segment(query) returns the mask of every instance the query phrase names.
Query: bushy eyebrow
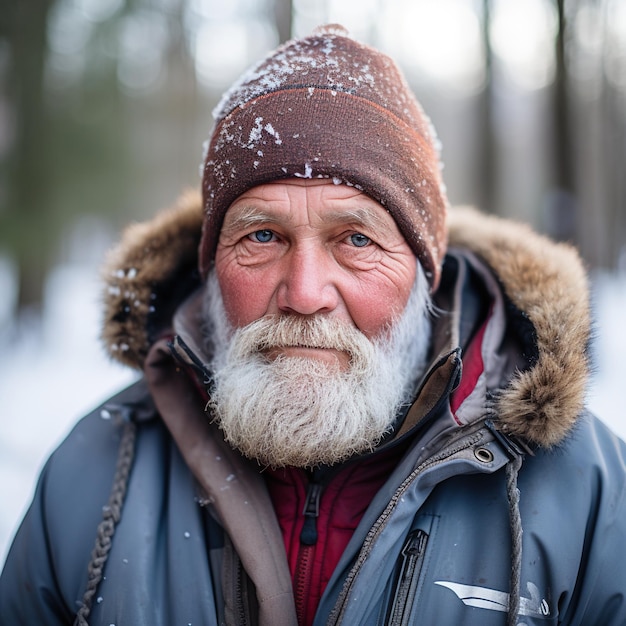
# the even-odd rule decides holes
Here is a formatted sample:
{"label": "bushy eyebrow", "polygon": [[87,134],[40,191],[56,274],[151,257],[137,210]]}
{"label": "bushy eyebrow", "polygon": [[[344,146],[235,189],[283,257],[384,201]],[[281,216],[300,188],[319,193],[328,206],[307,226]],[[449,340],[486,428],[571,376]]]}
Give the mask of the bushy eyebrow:
{"label": "bushy eyebrow", "polygon": [[235,210],[234,216],[226,216],[222,229],[226,234],[235,233],[241,230],[245,230],[260,224],[275,223],[279,223],[279,219],[270,213],[251,206],[245,206]]}
{"label": "bushy eyebrow", "polygon": [[365,207],[339,211],[332,211],[325,213],[322,219],[323,223],[335,223],[352,224],[356,226],[360,225],[372,231],[378,231],[389,227],[389,225],[378,211]]}
{"label": "bushy eyebrow", "polygon": [[[356,209],[327,211],[323,214],[321,220],[325,224],[342,224],[360,226],[372,231],[390,228],[388,224],[379,212],[368,207],[361,207]],[[251,206],[245,206],[237,209],[235,214],[226,218],[223,227],[225,234],[238,232],[262,224],[278,224],[283,222],[292,223],[292,215],[282,215],[278,217],[270,212]]]}

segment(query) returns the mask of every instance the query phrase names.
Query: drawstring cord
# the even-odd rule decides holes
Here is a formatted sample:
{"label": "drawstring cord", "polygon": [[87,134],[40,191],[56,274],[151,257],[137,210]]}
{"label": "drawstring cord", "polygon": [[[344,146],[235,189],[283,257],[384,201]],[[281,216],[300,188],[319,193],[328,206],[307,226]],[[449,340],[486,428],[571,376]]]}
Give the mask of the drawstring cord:
{"label": "drawstring cord", "polygon": [[134,456],[136,432],[136,425],[131,421],[125,421],[124,428],[120,445],[112,489],[107,506],[103,510],[103,518],[98,527],[96,539],[88,569],[88,579],[87,586],[82,599],[81,605],[74,622],[74,626],[88,626],[88,618],[91,611],[94,596],[103,577],[104,569],[112,543],[116,525],[120,518]]}
{"label": "drawstring cord", "polygon": [[509,514],[512,545],[509,599],[507,626],[516,626],[520,607],[521,581],[522,553],[522,530],[521,517],[519,508],[520,494],[517,484],[518,474],[522,464],[522,456],[516,456],[506,465],[506,478],[507,496],[509,504]]}

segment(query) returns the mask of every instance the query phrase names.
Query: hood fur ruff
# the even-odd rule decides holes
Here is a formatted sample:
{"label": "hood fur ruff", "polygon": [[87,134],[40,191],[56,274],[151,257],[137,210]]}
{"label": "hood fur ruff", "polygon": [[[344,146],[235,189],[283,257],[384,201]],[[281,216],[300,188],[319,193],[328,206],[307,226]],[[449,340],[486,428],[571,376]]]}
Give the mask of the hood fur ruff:
{"label": "hood fur ruff", "polygon": [[[456,208],[449,211],[449,246],[470,249],[493,269],[511,302],[529,317],[536,331],[539,358],[531,368],[516,375],[498,397],[495,407],[501,429],[530,443],[544,447],[555,446],[570,433],[583,406],[588,374],[588,345],[590,334],[590,312],[587,277],[577,252],[569,245],[556,243],[534,232],[526,225],[483,214],[471,208]],[[175,206],[146,223],[130,225],[125,232],[119,245],[109,253],[104,269],[106,288],[103,339],[109,355],[122,363],[141,370],[149,348],[161,332],[168,332],[169,315],[185,294],[181,293],[180,284],[184,276],[187,291],[191,288],[188,277],[197,265],[197,251],[202,225],[202,207],[199,192],[189,192],[181,197]],[[169,303],[167,316],[160,314],[160,302]]]}

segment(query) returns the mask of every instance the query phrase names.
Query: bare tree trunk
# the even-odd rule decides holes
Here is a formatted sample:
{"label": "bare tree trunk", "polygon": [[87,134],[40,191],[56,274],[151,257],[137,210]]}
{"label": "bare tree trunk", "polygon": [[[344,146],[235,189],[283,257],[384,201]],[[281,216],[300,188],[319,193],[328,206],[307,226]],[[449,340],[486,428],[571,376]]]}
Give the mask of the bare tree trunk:
{"label": "bare tree trunk", "polygon": [[602,112],[601,144],[602,154],[602,187],[601,191],[604,209],[602,226],[606,247],[598,252],[599,265],[612,268],[626,269],[626,181],[624,175],[624,165],[626,161],[626,96],[609,83],[605,77],[601,102]]}
{"label": "bare tree trunk", "polygon": [[574,192],[573,161],[572,154],[573,144],[571,135],[567,71],[565,54],[567,31],[564,0],[556,0],[558,15],[558,29],[555,47],[556,71],[553,102],[554,146],[553,156],[554,160],[554,174],[555,192],[551,194],[548,209],[548,229],[551,235],[562,240],[570,240],[575,238],[577,224],[576,207]]}
{"label": "bare tree trunk", "polygon": [[290,39],[292,34],[292,0],[274,0],[274,10],[275,22],[280,42],[282,43]]}
{"label": "bare tree trunk", "polygon": [[43,95],[44,66],[46,51],[46,29],[51,0],[22,0],[11,5],[12,13],[4,16],[7,21],[7,37],[12,59],[12,72],[9,78],[9,92],[10,104],[15,121],[15,140],[12,153],[9,157],[8,212],[7,232],[12,240],[3,242],[15,254],[19,272],[18,299],[18,309],[36,308],[40,306],[50,252],[46,210],[47,186],[45,151],[46,128]]}
{"label": "bare tree trunk", "polygon": [[489,32],[490,26],[490,0],[483,0],[483,10],[482,33],[485,58],[485,82],[480,101],[479,108],[481,135],[481,147],[479,167],[479,183],[478,196],[480,205],[483,210],[490,212],[495,211],[495,182],[498,176],[495,155],[494,131],[493,126],[493,113],[492,90],[493,86],[492,55]]}

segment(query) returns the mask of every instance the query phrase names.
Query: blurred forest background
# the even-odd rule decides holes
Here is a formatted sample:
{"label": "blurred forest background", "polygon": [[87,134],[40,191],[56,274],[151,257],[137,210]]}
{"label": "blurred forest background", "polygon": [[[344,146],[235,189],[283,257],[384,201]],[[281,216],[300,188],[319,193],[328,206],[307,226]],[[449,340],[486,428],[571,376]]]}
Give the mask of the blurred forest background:
{"label": "blurred forest background", "polygon": [[0,0],[0,331],[15,330],[19,313],[38,313],[48,271],[58,263],[95,263],[124,223],[144,218],[172,202],[182,188],[198,185],[201,144],[211,131],[211,111],[223,91],[245,68],[282,40],[309,33],[319,23],[340,22],[357,38],[385,50],[397,60],[436,126],[442,142],[446,181],[452,203],[473,203],[493,213],[516,217],[557,238],[575,242],[591,268],[618,269],[626,265],[626,0]]}

